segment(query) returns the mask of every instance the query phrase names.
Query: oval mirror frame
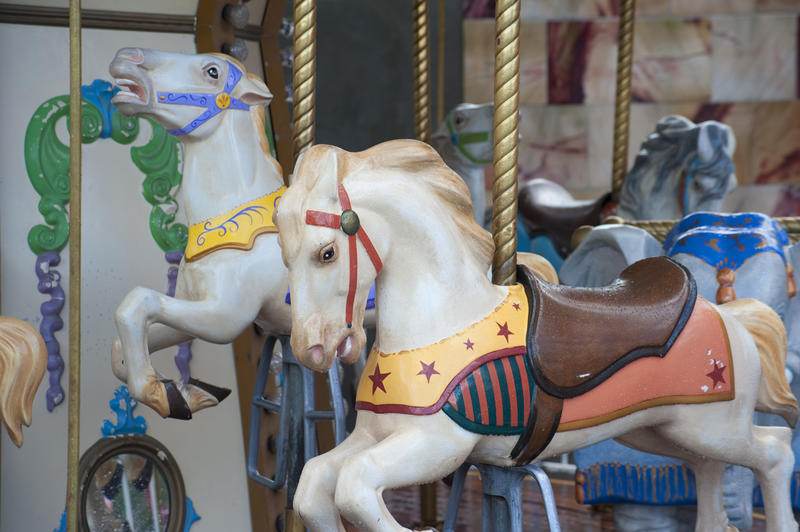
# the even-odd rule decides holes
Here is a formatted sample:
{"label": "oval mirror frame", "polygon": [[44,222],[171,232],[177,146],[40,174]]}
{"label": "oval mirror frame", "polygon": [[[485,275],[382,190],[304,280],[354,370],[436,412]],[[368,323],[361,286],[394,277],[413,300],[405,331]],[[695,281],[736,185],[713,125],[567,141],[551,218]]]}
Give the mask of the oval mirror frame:
{"label": "oval mirror frame", "polygon": [[182,476],[176,460],[166,447],[156,439],[144,434],[125,434],[102,438],[85,451],[81,458],[79,466],[79,528],[81,532],[90,532],[86,507],[90,484],[101,465],[114,456],[122,454],[137,454],[145,457],[157,464],[167,484],[170,501],[169,518],[165,532],[183,532],[187,509],[185,488]]}

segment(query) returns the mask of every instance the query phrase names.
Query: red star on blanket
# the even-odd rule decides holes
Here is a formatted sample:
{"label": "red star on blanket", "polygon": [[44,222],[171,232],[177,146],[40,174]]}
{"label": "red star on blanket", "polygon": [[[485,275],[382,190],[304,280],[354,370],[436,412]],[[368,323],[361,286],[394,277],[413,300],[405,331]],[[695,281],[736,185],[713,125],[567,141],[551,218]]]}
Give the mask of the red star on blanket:
{"label": "red star on blanket", "polygon": [[420,363],[422,367],[421,371],[416,374],[419,375],[423,375],[427,378],[427,382],[429,383],[432,375],[441,373],[434,369],[435,361],[434,361],[429,364],[424,363],[420,359]]}
{"label": "red star on blanket", "polygon": [[386,390],[383,382],[386,378],[392,372],[382,373],[381,374],[378,363],[373,374],[367,377],[372,381],[373,385],[372,390],[373,396],[375,392],[379,387],[385,394]]}
{"label": "red star on blanket", "polygon": [[506,322],[502,325],[497,322],[496,322],[499,328],[499,330],[497,334],[499,336],[504,336],[507,342],[509,341],[509,336],[515,334],[509,330],[508,323]]}
{"label": "red star on blanket", "polygon": [[468,338],[466,342],[464,342],[465,347],[466,345],[466,350],[473,350],[474,344],[475,343],[471,342],[469,338]]}
{"label": "red star on blanket", "polygon": [[716,388],[717,384],[721,383],[725,384],[726,382],[723,376],[723,372],[726,366],[720,366],[715,364],[714,369],[709,373],[705,375],[713,380],[712,388]]}
{"label": "red star on blanket", "polygon": [[513,308],[518,311],[520,310],[520,304],[518,302],[514,302],[512,305]]}

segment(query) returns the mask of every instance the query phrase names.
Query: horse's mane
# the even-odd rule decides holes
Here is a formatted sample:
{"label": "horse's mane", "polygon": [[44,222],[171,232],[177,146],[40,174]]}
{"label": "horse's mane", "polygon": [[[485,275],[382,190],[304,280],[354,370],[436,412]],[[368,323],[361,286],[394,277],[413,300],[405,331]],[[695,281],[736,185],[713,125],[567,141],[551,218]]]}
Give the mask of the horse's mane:
{"label": "horse's mane", "polygon": [[[714,129],[709,131],[709,137],[712,142],[714,154],[710,161],[702,161],[698,158],[694,171],[700,174],[717,178],[714,188],[708,193],[722,195],[728,187],[728,177],[735,171],[730,157],[726,152],[727,144],[721,140],[725,136],[718,124],[708,123],[696,124],[687,118],[677,115],[670,115],[659,120],[655,129],[642,144],[632,167],[625,180],[621,194],[621,203],[628,205],[640,205],[644,203],[642,194],[658,194],[676,176],[681,168],[688,166],[691,155],[697,152],[698,140],[701,129],[705,127]],[[645,185],[646,177],[654,164],[660,165],[651,188]]]}
{"label": "horse's mane", "polygon": [[[494,252],[494,243],[490,235],[476,223],[473,217],[469,189],[463,180],[445,164],[438,153],[428,144],[413,140],[394,140],[381,143],[361,152],[349,152],[333,146],[319,145],[309,148],[298,162],[294,185],[310,191],[314,188],[324,171],[302,171],[305,165],[316,168],[326,155],[333,150],[337,156],[339,183],[345,182],[356,170],[375,169],[400,170],[390,173],[394,176],[401,174],[414,186],[423,187],[429,196],[435,198],[445,213],[445,218],[451,220],[470,248],[473,257],[488,268]],[[370,179],[379,179],[383,172],[370,173]]]}
{"label": "horse's mane", "polygon": [[15,445],[21,446],[23,441],[22,424],[29,426],[31,422],[33,400],[46,368],[47,353],[44,341],[37,331],[30,324],[15,318],[0,316],[0,420],[6,424],[9,435]]}

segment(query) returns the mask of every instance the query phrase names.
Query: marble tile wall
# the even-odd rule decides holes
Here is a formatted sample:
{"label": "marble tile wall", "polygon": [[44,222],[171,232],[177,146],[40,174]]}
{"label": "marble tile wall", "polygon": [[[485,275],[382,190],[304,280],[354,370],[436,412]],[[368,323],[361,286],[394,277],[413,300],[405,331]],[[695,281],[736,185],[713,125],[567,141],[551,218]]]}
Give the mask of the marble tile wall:
{"label": "marble tile wall", "polygon": [[[738,142],[734,160],[741,189],[729,201],[730,208],[756,208],[785,216],[800,214],[800,0],[637,0],[629,150],[629,166],[658,119],[673,112],[697,121],[715,119],[731,125]],[[520,180],[543,176],[565,185],[578,197],[592,197],[607,191],[610,185],[619,0],[522,0],[521,67]],[[464,0],[464,99],[476,103],[492,100],[494,39],[493,0]]]}

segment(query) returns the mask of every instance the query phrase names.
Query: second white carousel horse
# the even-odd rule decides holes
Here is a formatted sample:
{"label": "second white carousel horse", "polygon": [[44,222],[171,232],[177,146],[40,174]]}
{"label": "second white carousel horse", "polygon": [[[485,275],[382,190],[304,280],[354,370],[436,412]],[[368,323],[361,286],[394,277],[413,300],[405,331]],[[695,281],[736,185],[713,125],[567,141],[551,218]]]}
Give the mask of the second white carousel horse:
{"label": "second white carousel horse", "polygon": [[288,284],[271,215],[285,187],[280,166],[270,154],[264,124],[264,107],[272,98],[265,84],[232,58],[218,54],[191,55],[135,48],[120,49],[110,66],[110,72],[120,90],[111,101],[122,114],[145,116],[167,127],[183,143],[183,181],[178,195],[189,224],[189,242],[179,270],[175,298],[138,286],[124,298],[115,315],[119,337],[112,348],[112,364],[116,376],[128,384],[132,396],[165,416],[187,419],[197,410],[217,404],[229,392],[195,379],[177,384],[159,376],[150,364],[149,354],[195,337],[215,343],[229,343],[254,321],[267,331],[288,335],[290,310],[284,301]]}
{"label": "second white carousel horse", "polygon": [[565,288],[541,281],[523,267],[518,270],[520,285],[505,288],[491,284],[485,273],[493,251],[492,239],[474,222],[467,187],[428,145],[414,141],[390,141],[356,154],[328,146],[312,147],[299,161],[295,181],[284,196],[276,216],[284,258],[293,287],[292,342],[297,359],[315,370],[326,371],[349,344],[355,352],[365,343],[360,311],[374,279],[376,283],[377,336],[358,390],[356,429],[340,446],[306,463],[294,501],[295,508],[312,531],[344,530],[341,517],[368,531],[404,530],[388,512],[381,497],[382,490],[434,481],[455,470],[465,460],[502,466],[548,458],[613,437],[634,447],[688,460],[696,473],[699,504],[696,531],[723,532],[728,524],[721,502],[723,465],[728,461],[752,467],[762,483],[769,531],[798,530],[790,508],[787,480],[793,466],[789,428],[753,426],[754,408],[782,414],[793,425],[799,410],[781,370],[761,373],[761,365],[782,369],[786,335],[779,317],[763,303],[745,299],[718,307],[696,296],[693,282],[683,268],[666,258],[647,259],[629,268],[615,284],[600,290]]}

